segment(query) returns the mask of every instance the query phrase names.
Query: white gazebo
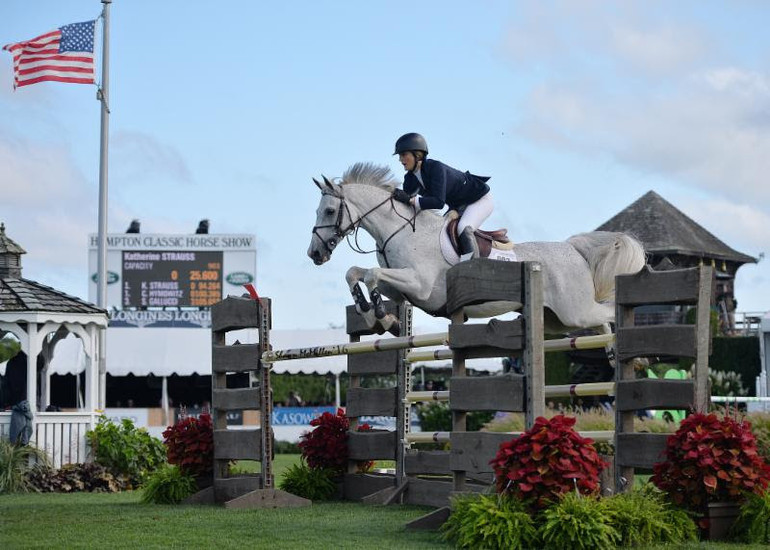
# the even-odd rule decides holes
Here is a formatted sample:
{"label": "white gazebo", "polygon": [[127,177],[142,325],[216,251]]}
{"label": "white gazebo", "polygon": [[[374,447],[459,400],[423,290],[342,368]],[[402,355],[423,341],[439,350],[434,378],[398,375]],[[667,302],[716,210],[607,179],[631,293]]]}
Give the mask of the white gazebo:
{"label": "white gazebo", "polygon": [[[26,357],[26,391],[24,396],[34,414],[33,443],[61,455],[53,457],[57,463],[75,462],[75,452],[82,462],[86,457],[79,452],[85,449],[84,430],[92,427],[99,412],[99,361],[101,353],[99,331],[107,328],[108,312],[87,302],[21,276],[21,254],[27,253],[19,245],[5,235],[5,225],[0,222],[0,338],[11,332],[17,338]],[[71,332],[80,339],[87,362],[84,402],[77,412],[60,413],[44,412],[50,401],[49,365],[54,355],[56,344]],[[72,440],[73,428],[79,435],[76,450],[71,445],[67,458],[61,448],[69,444],[65,439],[65,430],[69,430],[69,439]],[[11,413],[0,411],[0,434],[7,432]],[[39,363],[43,368],[38,372]]]}

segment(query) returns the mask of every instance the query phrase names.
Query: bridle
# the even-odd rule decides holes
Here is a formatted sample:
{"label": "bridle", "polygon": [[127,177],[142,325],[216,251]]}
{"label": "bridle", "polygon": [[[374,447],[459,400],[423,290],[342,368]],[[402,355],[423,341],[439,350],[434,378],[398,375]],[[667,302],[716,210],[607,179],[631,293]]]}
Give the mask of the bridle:
{"label": "bridle", "polygon": [[[382,255],[387,268],[391,267],[387,258],[386,247],[390,240],[405,227],[411,226],[413,231],[416,231],[416,217],[420,212],[416,212],[411,218],[404,218],[395,207],[392,194],[360,216],[357,220],[353,221],[348,204],[343,195],[328,191],[322,191],[322,195],[328,195],[340,200],[340,204],[335,224],[315,225],[312,230],[313,235],[321,241],[330,256],[342,238],[347,238],[352,250],[361,254],[367,254],[376,252]],[[373,250],[367,251],[362,249],[358,242],[358,231],[363,220],[372,213],[390,201],[391,209],[406,222],[401,226],[384,241],[382,247],[377,247]],[[334,234],[328,239],[324,240],[319,233],[318,229],[334,228]],[[350,223],[343,228],[344,212],[347,212]],[[354,245],[349,238],[351,233],[354,233]]]}

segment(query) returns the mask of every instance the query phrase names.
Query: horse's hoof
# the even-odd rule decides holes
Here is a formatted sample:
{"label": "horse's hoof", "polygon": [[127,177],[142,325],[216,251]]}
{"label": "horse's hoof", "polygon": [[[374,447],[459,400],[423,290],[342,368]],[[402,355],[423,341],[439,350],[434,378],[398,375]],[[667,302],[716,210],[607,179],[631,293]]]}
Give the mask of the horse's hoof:
{"label": "horse's hoof", "polygon": [[388,330],[393,336],[398,337],[401,335],[401,324],[398,320],[392,324]]}

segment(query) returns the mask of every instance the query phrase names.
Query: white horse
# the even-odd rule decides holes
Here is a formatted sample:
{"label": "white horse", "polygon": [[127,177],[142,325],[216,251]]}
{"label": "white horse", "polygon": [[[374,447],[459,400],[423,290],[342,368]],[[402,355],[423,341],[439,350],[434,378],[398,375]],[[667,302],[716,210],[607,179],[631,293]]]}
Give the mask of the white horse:
{"label": "white horse", "polygon": [[[435,212],[423,210],[415,214],[415,209],[391,198],[397,183],[388,168],[365,163],[356,163],[345,172],[339,185],[324,178],[323,185],[314,179],[322,194],[308,254],[317,266],[329,260],[334,249],[343,238],[362,227],[375,241],[379,268],[351,267],[345,276],[359,312],[364,316],[369,327],[398,334],[398,320],[383,309],[381,294],[400,303],[405,299],[429,314],[447,317],[445,272],[453,265],[442,254],[440,242],[446,220]],[[519,261],[537,261],[542,265],[546,332],[559,334],[578,328],[596,328],[606,333],[615,316],[614,301],[614,281],[617,274],[637,273],[645,264],[643,245],[625,233],[589,232],[570,237],[566,242],[529,242],[516,244],[514,250]],[[497,302],[466,308],[467,317],[487,317],[519,309],[521,304]],[[360,287],[361,281],[366,285],[372,304],[367,301]]]}

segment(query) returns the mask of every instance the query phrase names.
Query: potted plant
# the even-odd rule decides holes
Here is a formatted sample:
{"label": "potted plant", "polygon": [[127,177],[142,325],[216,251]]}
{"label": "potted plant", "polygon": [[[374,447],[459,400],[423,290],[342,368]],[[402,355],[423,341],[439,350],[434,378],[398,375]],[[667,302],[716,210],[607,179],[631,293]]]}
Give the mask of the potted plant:
{"label": "potted plant", "polygon": [[714,414],[695,413],[683,420],[678,430],[666,440],[665,461],[655,464],[652,482],[662,490],[668,493],[674,503],[694,513],[703,532],[710,540],[721,540],[727,537],[730,527],[737,516],[741,504],[749,493],[760,493],[767,489],[770,476],[770,468],[758,454],[756,440],[747,421],[734,418],[727,414],[721,417]]}
{"label": "potted plant", "polygon": [[[338,409],[336,415],[326,412],[311,421],[312,431],[302,434],[299,446],[303,457],[310,468],[326,468],[338,474],[344,473],[347,467],[348,457],[347,439],[350,422],[342,409]],[[373,465],[372,461],[359,461],[358,466],[359,472],[368,472]],[[367,424],[358,425],[358,431],[368,431],[372,428]]]}
{"label": "potted plant", "polygon": [[170,426],[163,432],[164,442],[167,452],[167,459],[170,464],[177,465],[182,473],[192,475],[195,479],[199,489],[203,489],[211,485],[213,481],[214,450],[212,417],[208,414],[204,413],[197,416],[184,416],[172,426]]}
{"label": "potted plant", "polygon": [[[301,435],[299,444],[304,466],[317,472],[302,475],[327,476],[337,487],[337,497],[341,498],[343,491],[343,482],[342,477],[347,468],[349,455],[348,448],[348,432],[350,428],[350,421],[345,415],[343,409],[338,409],[336,414],[325,412],[311,421],[312,430]],[[369,472],[374,465],[374,461],[357,461],[357,472],[362,473]],[[367,424],[358,425],[357,431],[370,431],[371,427]],[[298,476],[302,472],[293,472]]]}
{"label": "potted plant", "polygon": [[584,495],[596,495],[599,490],[599,474],[607,464],[600,459],[591,439],[582,437],[573,428],[577,419],[558,414],[550,419],[538,417],[532,427],[517,438],[501,444],[497,454],[490,462],[494,469],[497,492],[514,496],[525,502],[534,511],[541,510],[549,504],[557,501],[559,496],[571,491],[576,491]]}

